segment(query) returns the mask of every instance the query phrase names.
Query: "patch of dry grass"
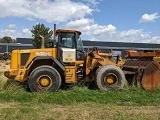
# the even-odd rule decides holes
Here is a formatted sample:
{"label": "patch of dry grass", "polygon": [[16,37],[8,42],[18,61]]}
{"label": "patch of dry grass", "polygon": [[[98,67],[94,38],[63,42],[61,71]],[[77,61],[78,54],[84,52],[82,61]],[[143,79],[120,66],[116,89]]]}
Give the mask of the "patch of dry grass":
{"label": "patch of dry grass", "polygon": [[0,72],[0,90],[2,90],[4,86],[7,82],[7,78],[3,75],[3,72]]}
{"label": "patch of dry grass", "polygon": [[10,60],[4,61],[6,60],[0,60],[0,72],[4,72],[4,71],[9,69],[10,65]]}
{"label": "patch of dry grass", "polygon": [[0,117],[4,119],[15,119],[19,120],[21,119],[26,120],[33,119],[46,120],[44,119],[61,120],[156,120],[160,119],[160,107],[156,106],[141,106],[137,107],[133,106],[115,106],[96,104],[97,103],[84,102],[86,103],[76,104],[66,105],[46,104],[36,104],[38,105],[33,104],[29,104],[9,103],[1,103],[0,106]]}

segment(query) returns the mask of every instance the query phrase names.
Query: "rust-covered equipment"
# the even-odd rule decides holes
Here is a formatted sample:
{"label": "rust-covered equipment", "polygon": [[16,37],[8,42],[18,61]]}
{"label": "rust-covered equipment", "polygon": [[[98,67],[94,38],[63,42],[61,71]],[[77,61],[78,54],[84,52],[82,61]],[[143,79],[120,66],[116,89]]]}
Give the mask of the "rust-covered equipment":
{"label": "rust-covered equipment", "polygon": [[160,51],[152,52],[139,52],[131,50],[129,51],[127,51],[125,56],[126,60],[126,62],[124,64],[122,69],[125,75],[129,85],[133,85],[138,86],[138,85],[142,86],[145,90],[151,90],[160,88],[160,55]]}

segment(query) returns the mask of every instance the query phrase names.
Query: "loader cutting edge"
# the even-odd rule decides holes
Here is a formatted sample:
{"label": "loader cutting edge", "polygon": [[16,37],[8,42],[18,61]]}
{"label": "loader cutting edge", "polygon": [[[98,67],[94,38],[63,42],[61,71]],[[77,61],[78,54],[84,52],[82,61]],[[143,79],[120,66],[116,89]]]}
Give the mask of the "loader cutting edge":
{"label": "loader cutting edge", "polygon": [[149,61],[133,60],[129,60],[125,62],[122,69],[124,73],[129,84],[133,83],[132,82],[136,83],[136,85],[136,87],[138,83],[139,84],[146,90],[152,90],[157,89],[159,88],[160,90],[160,64],[158,62],[154,61]]}

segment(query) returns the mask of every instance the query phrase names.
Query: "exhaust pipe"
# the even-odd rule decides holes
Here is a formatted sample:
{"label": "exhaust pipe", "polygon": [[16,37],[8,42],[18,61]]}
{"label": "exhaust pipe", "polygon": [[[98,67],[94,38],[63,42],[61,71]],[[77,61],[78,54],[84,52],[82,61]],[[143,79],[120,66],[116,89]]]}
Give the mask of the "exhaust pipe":
{"label": "exhaust pipe", "polygon": [[[41,40],[41,48],[45,48],[44,42],[44,38],[41,34],[40,36]],[[56,24],[54,24],[54,30],[53,33],[54,31],[53,35],[55,41],[56,39]]]}
{"label": "exhaust pipe", "polygon": [[41,48],[45,48],[44,42],[44,38],[41,34],[40,36],[41,40]]}
{"label": "exhaust pipe", "polygon": [[54,24],[54,29],[53,33],[54,31],[53,35],[53,39],[56,40],[56,24]]}

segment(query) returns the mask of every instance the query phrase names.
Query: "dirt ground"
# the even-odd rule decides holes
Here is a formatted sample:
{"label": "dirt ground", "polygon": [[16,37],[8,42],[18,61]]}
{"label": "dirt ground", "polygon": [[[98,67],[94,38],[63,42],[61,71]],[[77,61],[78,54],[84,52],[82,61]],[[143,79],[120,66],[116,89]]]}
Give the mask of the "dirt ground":
{"label": "dirt ground", "polygon": [[10,67],[10,60],[4,61],[6,60],[0,60],[0,72],[4,72],[4,71],[9,69]]}

